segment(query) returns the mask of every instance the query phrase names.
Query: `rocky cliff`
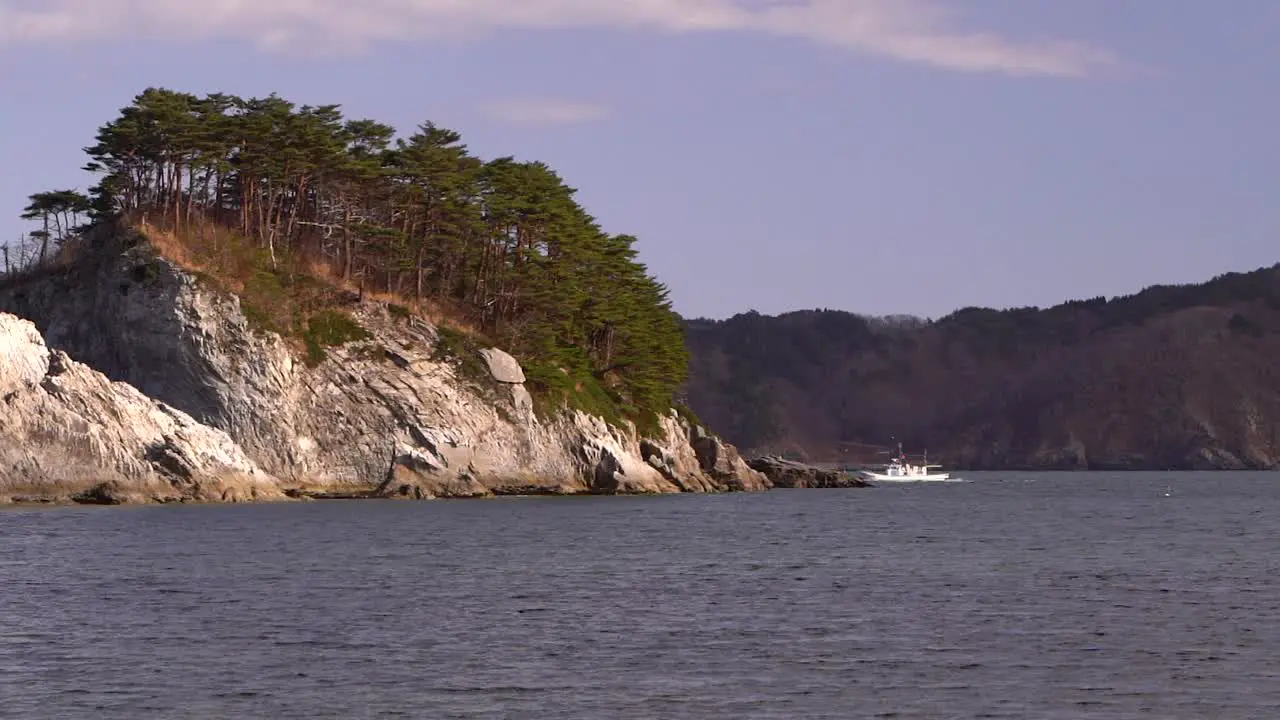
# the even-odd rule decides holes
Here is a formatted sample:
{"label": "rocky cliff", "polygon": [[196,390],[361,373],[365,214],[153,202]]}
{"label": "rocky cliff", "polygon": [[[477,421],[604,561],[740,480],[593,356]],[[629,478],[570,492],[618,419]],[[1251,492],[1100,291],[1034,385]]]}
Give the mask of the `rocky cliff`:
{"label": "rocky cliff", "polygon": [[[30,496],[58,482],[77,493],[108,477],[126,499],[176,497],[221,500],[219,493],[187,488],[192,472],[166,473],[163,447],[182,457],[184,432],[200,435],[194,445],[211,454],[195,469],[214,477],[237,471],[259,479],[257,495],[372,495],[417,498],[526,494],[707,492],[768,489],[769,480],[746,465],[732,446],[672,412],[648,438],[577,410],[538,417],[517,361],[497,348],[485,348],[473,358],[451,353],[438,327],[381,303],[346,296],[337,313],[359,331],[356,338],[306,352],[295,343],[248,320],[238,298],[164,258],[137,232],[104,239],[83,258],[0,289],[0,310],[34,321],[52,352],[23,324],[7,319],[11,343],[24,343],[23,359],[3,377],[18,390],[0,430],[10,446],[1,477]],[[48,432],[41,412],[56,406],[83,434]],[[56,389],[69,374],[94,402],[62,402]],[[85,446],[74,463],[61,468],[55,459],[63,446]],[[67,355],[103,374],[69,361]]]}
{"label": "rocky cliff", "polygon": [[168,501],[187,499],[219,501],[284,499],[277,481],[246,456],[225,432],[203,426],[179,410],[148,398],[128,384],[114,382],[46,345],[33,324],[6,314],[0,314],[0,500],[77,500],[85,502]]}
{"label": "rocky cliff", "polygon": [[906,318],[874,319],[837,311],[806,311],[771,317],[749,312],[724,321],[689,321],[688,340],[692,358],[687,397],[695,412],[748,452],[788,453],[820,462],[884,462],[862,444],[888,445],[893,437],[905,442],[908,452],[928,449],[930,459],[961,469],[1258,469],[1280,466],[1280,282],[1280,266],[1225,275],[1203,284],[1153,287],[1128,297],[1074,301],[1046,309],[965,309],[933,322]]}

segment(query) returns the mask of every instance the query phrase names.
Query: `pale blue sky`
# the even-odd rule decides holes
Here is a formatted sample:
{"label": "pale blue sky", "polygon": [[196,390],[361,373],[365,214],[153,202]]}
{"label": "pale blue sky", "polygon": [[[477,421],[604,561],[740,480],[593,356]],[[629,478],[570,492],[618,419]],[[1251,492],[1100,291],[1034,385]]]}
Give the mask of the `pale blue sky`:
{"label": "pale blue sky", "polygon": [[147,85],[258,96],[274,91],[302,103],[342,102],[349,116],[373,116],[407,130],[427,118],[459,130],[476,153],[544,160],[561,172],[608,231],[638,234],[642,259],[671,289],[680,313],[721,318],[751,308],[767,313],[820,306],[874,314],[904,312],[936,317],[959,307],[1045,305],[1072,298],[1129,293],[1151,283],[1190,282],[1280,261],[1280,3],[1273,0],[618,0],[275,0],[251,4],[225,0],[0,0],[0,237],[14,237],[24,226],[16,217],[28,193],[57,186],[87,187],[81,151],[101,124]]}

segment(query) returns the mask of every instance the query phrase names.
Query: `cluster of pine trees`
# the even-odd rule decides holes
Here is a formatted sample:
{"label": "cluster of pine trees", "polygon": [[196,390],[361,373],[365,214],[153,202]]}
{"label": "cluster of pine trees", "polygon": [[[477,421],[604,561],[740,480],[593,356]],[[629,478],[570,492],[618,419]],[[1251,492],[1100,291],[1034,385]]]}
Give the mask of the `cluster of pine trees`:
{"label": "cluster of pine trees", "polygon": [[[300,106],[275,95],[248,99],[222,94],[204,96],[151,87],[99,129],[86,168],[102,177],[86,196],[74,198],[76,212],[90,211],[95,220],[145,217],[178,231],[212,222],[233,229],[261,247],[274,263],[297,257],[322,260],[349,282],[409,299],[440,302],[467,314],[492,340],[517,352],[535,382],[599,383],[621,408],[634,412],[662,411],[686,377],[688,360],[680,319],[670,306],[668,291],[637,262],[633,236],[606,234],[574,198],[575,191],[545,164],[506,157],[485,161],[471,155],[457,132],[425,122],[407,137],[398,137],[395,128],[370,119],[345,119],[338,105]],[[33,217],[62,217],[33,210]]]}
{"label": "cluster of pine trees", "polygon": [[41,227],[20,237],[16,243],[0,245],[0,277],[43,265],[53,257],[65,242],[81,233],[85,227],[82,221],[88,219],[92,210],[90,198],[77,190],[57,190],[36,193],[28,197],[29,203],[20,215],[22,219],[39,221]]}

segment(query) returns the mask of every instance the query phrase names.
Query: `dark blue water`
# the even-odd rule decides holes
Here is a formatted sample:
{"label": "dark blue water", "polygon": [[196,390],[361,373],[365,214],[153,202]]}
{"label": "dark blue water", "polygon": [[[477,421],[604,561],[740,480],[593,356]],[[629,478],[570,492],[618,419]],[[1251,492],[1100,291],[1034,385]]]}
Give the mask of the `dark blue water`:
{"label": "dark blue water", "polygon": [[0,716],[39,718],[888,718],[1280,718],[1280,474],[1126,475],[980,475],[971,483],[698,497],[542,499],[412,503],[346,502],[257,506],[13,509],[0,512]]}

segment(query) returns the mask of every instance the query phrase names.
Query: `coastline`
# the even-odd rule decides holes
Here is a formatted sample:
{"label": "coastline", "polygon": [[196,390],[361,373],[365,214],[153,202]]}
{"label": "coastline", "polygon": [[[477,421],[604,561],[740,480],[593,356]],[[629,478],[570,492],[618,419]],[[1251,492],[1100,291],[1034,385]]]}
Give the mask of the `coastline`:
{"label": "coastline", "polygon": [[510,495],[645,494],[762,491],[773,485],[744,462],[734,447],[672,408],[643,429],[626,419],[607,419],[576,408],[538,408],[519,360],[497,347],[467,342],[419,316],[407,317],[388,302],[337,294],[335,311],[362,332],[327,345],[318,361],[275,331],[257,327],[239,298],[165,258],[139,230],[104,239],[65,268],[0,289],[0,391],[13,398],[0,426],[0,493],[21,504],[101,504],[199,501],[234,502],[386,497],[418,500]]}
{"label": "coastline", "polygon": [[[422,499],[379,493],[376,489],[358,488],[334,488],[280,487],[280,495],[239,497],[231,501],[185,496],[146,497],[135,494],[121,497],[93,492],[40,495],[31,493],[0,494],[0,508],[154,506],[181,505],[190,506],[197,505],[323,503],[363,501],[397,502],[418,501]],[[771,492],[777,490],[832,489],[866,488],[875,486],[851,473],[830,470],[819,466],[790,461],[780,466],[773,457],[764,456],[745,461],[747,466],[757,469],[767,478],[770,486],[753,492]],[[482,494],[450,495],[429,498],[439,501],[493,500],[530,498],[645,497],[688,495],[733,495],[744,491],[731,489],[702,493],[613,492],[596,489],[569,490],[570,482],[564,481],[555,485],[549,483],[540,489],[508,490],[501,489]],[[558,492],[550,487],[564,488]]]}

